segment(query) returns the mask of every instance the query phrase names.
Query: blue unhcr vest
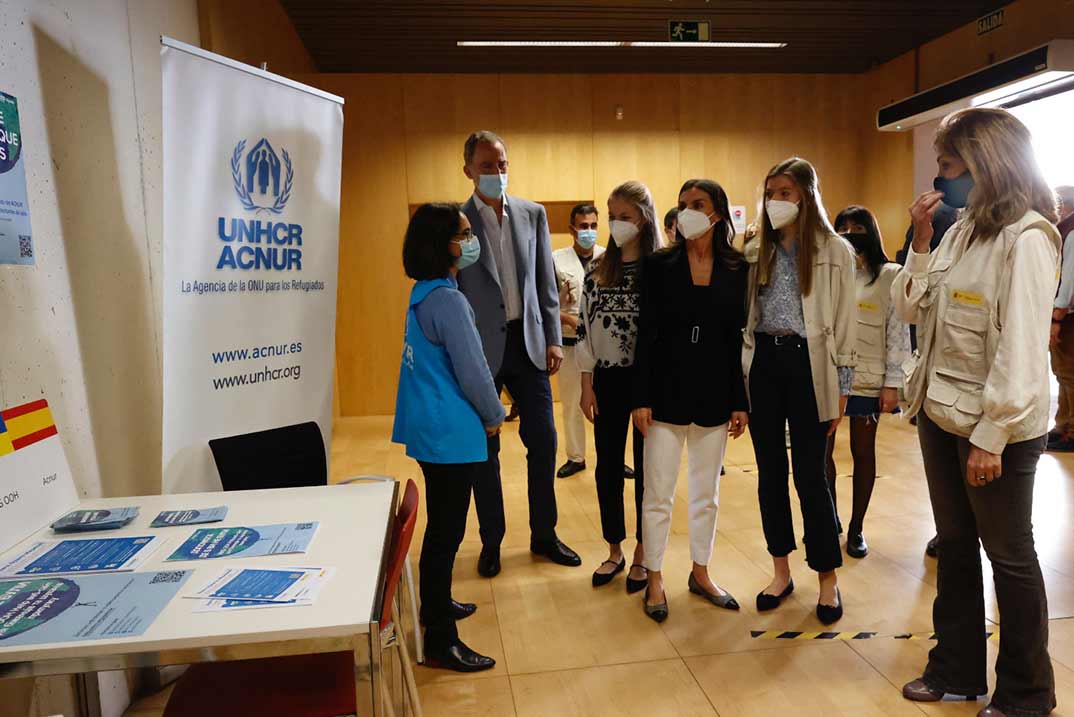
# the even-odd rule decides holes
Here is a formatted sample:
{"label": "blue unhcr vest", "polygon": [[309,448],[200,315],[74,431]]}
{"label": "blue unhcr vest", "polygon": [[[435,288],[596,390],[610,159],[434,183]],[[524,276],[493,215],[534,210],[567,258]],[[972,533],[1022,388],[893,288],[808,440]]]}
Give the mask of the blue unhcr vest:
{"label": "blue unhcr vest", "polygon": [[422,462],[446,464],[484,462],[487,458],[486,434],[478,413],[466,398],[456,380],[449,355],[444,347],[433,343],[423,334],[415,309],[430,293],[443,287],[454,289],[456,284],[447,279],[418,281],[412,289],[408,308],[392,438],[392,442],[405,444],[407,456]]}

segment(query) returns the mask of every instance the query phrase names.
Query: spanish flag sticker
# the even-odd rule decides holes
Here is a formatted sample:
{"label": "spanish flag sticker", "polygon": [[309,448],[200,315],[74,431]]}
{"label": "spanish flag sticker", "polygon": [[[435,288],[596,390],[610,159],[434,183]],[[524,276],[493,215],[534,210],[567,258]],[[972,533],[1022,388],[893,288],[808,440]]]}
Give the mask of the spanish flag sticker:
{"label": "spanish flag sticker", "polygon": [[875,312],[879,310],[879,308],[876,304],[868,302],[858,302],[858,308],[864,311]]}
{"label": "spanish flag sticker", "polygon": [[46,400],[40,400],[0,411],[0,455],[4,455],[28,446],[57,434],[57,430]]}

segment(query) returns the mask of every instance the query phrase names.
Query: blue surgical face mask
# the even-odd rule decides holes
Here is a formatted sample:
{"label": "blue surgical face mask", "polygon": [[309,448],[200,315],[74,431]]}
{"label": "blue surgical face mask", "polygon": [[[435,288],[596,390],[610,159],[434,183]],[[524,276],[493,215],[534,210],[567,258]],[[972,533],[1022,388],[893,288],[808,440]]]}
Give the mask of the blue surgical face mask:
{"label": "blue surgical face mask", "polygon": [[508,176],[505,172],[498,174],[482,174],[479,176],[478,189],[482,195],[491,199],[498,200],[505,194],[508,182]]}
{"label": "blue surgical face mask", "polygon": [[587,250],[593,248],[597,242],[598,238],[598,233],[596,229],[582,229],[577,231],[577,240],[578,245]]}
{"label": "blue surgical face mask", "polygon": [[460,270],[464,269],[476,263],[480,257],[481,249],[479,241],[476,236],[472,236],[468,239],[463,241],[455,241],[454,243],[460,244],[461,254],[456,261],[456,267]]}
{"label": "blue surgical face mask", "polygon": [[967,171],[953,179],[947,179],[938,175],[934,180],[934,188],[944,194],[942,201],[949,206],[957,209],[964,208],[968,202],[968,197],[974,186],[974,181],[971,172]]}

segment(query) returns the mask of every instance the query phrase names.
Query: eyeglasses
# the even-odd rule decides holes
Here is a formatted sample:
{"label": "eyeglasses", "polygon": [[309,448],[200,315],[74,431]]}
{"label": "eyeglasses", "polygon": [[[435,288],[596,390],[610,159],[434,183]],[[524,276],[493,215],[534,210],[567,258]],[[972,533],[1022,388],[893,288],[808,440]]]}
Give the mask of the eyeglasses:
{"label": "eyeglasses", "polygon": [[457,240],[452,240],[456,243],[462,243],[462,241],[470,241],[477,238],[475,233],[473,232],[472,228],[469,228],[459,233],[455,236],[460,236],[464,239],[461,241]]}

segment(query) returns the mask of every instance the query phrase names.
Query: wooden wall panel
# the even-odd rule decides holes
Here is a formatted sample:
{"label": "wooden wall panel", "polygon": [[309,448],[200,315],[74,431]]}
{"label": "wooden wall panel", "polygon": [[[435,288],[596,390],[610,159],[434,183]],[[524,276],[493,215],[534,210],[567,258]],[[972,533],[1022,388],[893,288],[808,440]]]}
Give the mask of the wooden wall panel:
{"label": "wooden wall panel", "polygon": [[312,59],[278,0],[198,0],[198,8],[201,46],[208,50],[254,66],[267,62],[271,72],[287,75],[316,72],[316,68]]}
{"label": "wooden wall panel", "polygon": [[682,179],[701,176],[717,180],[727,191],[732,204],[746,204],[748,221],[756,219],[766,173],[776,163],[795,154],[816,164],[828,210],[833,213],[857,196],[861,178],[857,154],[861,140],[860,99],[855,97],[859,79],[852,76],[761,75],[683,76],[681,87],[681,155]]}
{"label": "wooden wall panel", "polygon": [[[677,201],[677,191],[681,185],[679,127],[679,80],[677,76],[642,75],[638,76],[609,75],[596,78],[593,121],[594,171],[594,198],[604,214],[607,198],[611,191],[624,181],[633,179],[646,183],[653,195],[658,212],[663,213]],[[623,119],[616,119],[616,106],[623,106]],[[600,235],[603,243],[608,237],[606,226]]]}
{"label": "wooden wall panel", "polygon": [[860,162],[862,170],[862,196],[867,198],[868,204],[877,216],[889,258],[894,259],[896,251],[901,249],[909,222],[908,209],[913,199],[914,154],[913,149],[913,132],[894,133],[877,131],[875,121],[875,109],[913,94],[914,72],[913,55],[906,55],[866,74],[863,79],[861,99],[869,112],[862,119],[863,141],[860,152]]}
{"label": "wooden wall panel", "polygon": [[403,272],[401,253],[403,239],[409,218],[405,144],[402,135],[404,101],[400,78],[391,76],[322,75],[314,84],[346,98],[345,111],[341,200],[339,276],[336,349],[339,402],[342,416],[379,415],[393,412],[403,334],[405,310],[411,283]]}
{"label": "wooden wall panel", "polygon": [[500,128],[509,145],[510,173],[510,193],[540,201],[565,201],[593,199],[593,101],[594,83],[588,75],[555,75],[515,76],[503,75],[499,81],[501,117]]}
{"label": "wooden wall panel", "polygon": [[403,77],[404,122],[399,124],[396,135],[390,140],[397,145],[405,140],[406,174],[409,201],[414,204],[435,201],[463,201],[473,192],[472,182],[463,175],[463,152],[465,140],[473,131],[482,130],[501,132],[500,79],[493,75],[418,75]]}

